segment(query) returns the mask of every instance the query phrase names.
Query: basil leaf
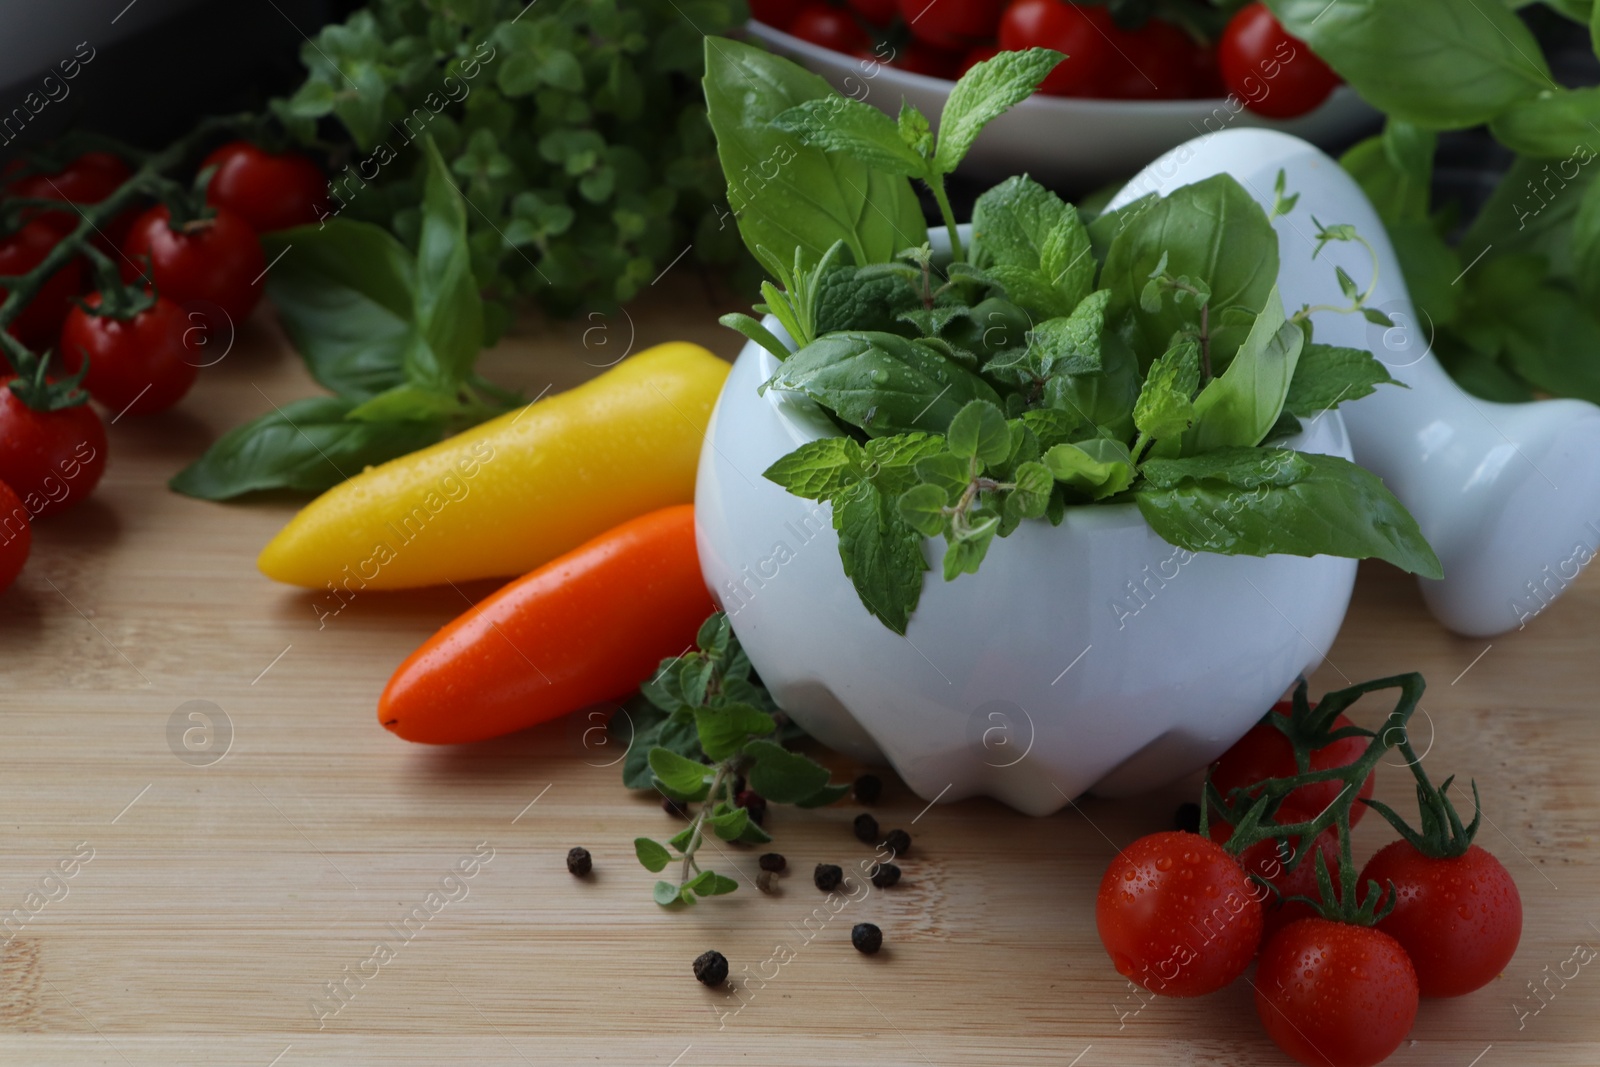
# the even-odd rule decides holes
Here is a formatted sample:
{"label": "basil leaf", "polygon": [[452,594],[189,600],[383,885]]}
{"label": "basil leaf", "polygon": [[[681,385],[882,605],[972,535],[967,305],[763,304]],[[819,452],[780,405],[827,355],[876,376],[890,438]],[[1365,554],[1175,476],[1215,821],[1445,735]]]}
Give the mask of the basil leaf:
{"label": "basil leaf", "polygon": [[465,204],[431,135],[422,138],[427,167],[415,276],[415,323],[424,344],[411,348],[407,376],[417,384],[446,389],[470,375],[483,341],[483,305],[471,267]]}
{"label": "basil leaf", "polygon": [[748,743],[744,753],[755,761],[745,776],[750,788],[767,800],[777,803],[793,803],[811,796],[828,785],[829,770],[805,756],[792,752],[771,741],[759,740]]}
{"label": "basil leaf", "polygon": [[1564,286],[1540,277],[1538,262],[1525,255],[1487,258],[1470,276],[1472,287],[1457,328],[1470,334],[1476,344],[1499,354],[1514,373],[1538,388],[1559,395],[1600,402],[1600,325],[1591,309]]}
{"label": "basil leaf", "polygon": [[708,113],[724,175],[734,176],[726,190],[746,246],[771,268],[774,255],[783,271],[792,268],[786,250],[801,249],[803,266],[813,266],[836,241],[843,240],[858,264],[890,262],[899,250],[924,244],[928,234],[916,196],[905,177],[883,175],[848,157],[808,147],[769,124],[778,114],[806,101],[836,96],[826,81],[791,62],[746,44],[716,37],[706,37],[704,88]]}
{"label": "basil leaf", "polygon": [[1283,407],[1306,336],[1298,324],[1287,321],[1275,285],[1265,305],[1226,371],[1206,385],[1194,402],[1195,421],[1183,438],[1183,454],[1192,455],[1227,446],[1255,446],[1271,429]]}
{"label": "basil leaf", "polygon": [[228,431],[198,459],[171,478],[169,487],[186,495],[211,500],[225,500],[253,491],[273,489],[320,492],[344,481],[347,476],[439,441],[442,427],[437,421],[360,422],[347,418],[357,401],[336,397],[316,397],[293,402]]}
{"label": "basil leaf", "polygon": [[1340,157],[1341,166],[1356,179],[1386,225],[1407,222],[1426,222],[1429,218],[1430,191],[1437,140],[1436,132],[1390,118],[1383,133],[1360,142]]}
{"label": "basil leaf", "polygon": [[924,344],[893,334],[869,332],[844,332],[820,338],[785,360],[764,387],[805,395],[874,437],[918,430],[942,433],[958,410],[970,400],[983,399],[998,403],[999,398],[988,384]]}
{"label": "basil leaf", "polygon": [[1179,341],[1151,365],[1134,407],[1133,418],[1139,433],[1157,441],[1180,434],[1189,427],[1195,416],[1193,397],[1199,383],[1199,344],[1195,339],[1186,338]]}
{"label": "basil leaf", "polygon": [[838,152],[882,173],[922,178],[929,177],[929,162],[903,140],[894,120],[875,107],[837,94],[801,103],[780,113],[771,120],[772,127],[795,136],[802,144],[831,152]]}
{"label": "basil leaf", "polygon": [[865,477],[862,448],[853,438],[835,437],[807,442],[779,459],[766,470],[763,476],[802,498],[820,501],[828,499]]}
{"label": "basil leaf", "polygon": [[[1463,128],[1487,121],[1514,103],[1555,86],[1538,43],[1523,22],[1502,3],[1483,0],[1268,0],[1268,6],[1289,34],[1305,42],[1368,101],[1394,117],[1435,129]],[[1279,62],[1293,63],[1293,55],[1277,55]]]}
{"label": "basil leaf", "polygon": [[949,174],[956,169],[985,125],[1030,95],[1050,71],[1065,58],[1061,53],[1046,48],[1031,48],[1024,51],[1003,51],[991,58],[975,65],[959,78],[949,94],[941,114],[939,136],[932,167],[940,174]]}
{"label": "basil leaf", "polygon": [[[1265,455],[1253,449],[1245,457],[1234,453],[1149,462],[1141,469],[1146,481],[1133,492],[1141,513],[1158,535],[1173,545],[1193,551],[1263,556],[1278,553],[1302,556],[1331,555],[1352,558],[1378,557],[1426,578],[1441,578],[1440,563],[1413,519],[1375,475],[1339,457],[1274,450]],[[1167,485],[1158,485],[1151,475],[1152,466]]]}
{"label": "basil leaf", "polygon": [[304,226],[261,236],[265,256],[276,263],[265,279],[267,292],[290,339],[314,378],[325,387],[350,397],[364,400],[404,382],[408,353],[420,342],[413,323],[414,264],[407,250],[378,225],[333,218],[321,226]]}
{"label": "basil leaf", "polygon": [[1591,183],[1583,195],[1573,224],[1571,240],[1573,281],[1578,290],[1591,301],[1591,307],[1600,302],[1600,183]]}
{"label": "basil leaf", "polygon": [[1571,155],[1577,145],[1589,143],[1600,123],[1600,88],[1566,89],[1556,88],[1551,84],[1552,92],[1514,104],[1493,118],[1490,123],[1491,134],[1503,144],[1524,155],[1543,158],[1564,158]]}
{"label": "basil leaf", "polygon": [[1135,429],[1132,414],[1141,385],[1136,358],[1127,345],[1117,335],[1107,332],[1101,336],[1101,368],[1098,373],[1079,375],[1056,375],[1046,383],[1044,402],[1051,408],[1060,410],[1087,427],[1102,426],[1112,436],[1120,439],[1132,437]]}
{"label": "basil leaf", "polygon": [[[1578,143],[1569,157],[1555,163],[1519,156],[1498,184],[1462,239],[1457,250],[1463,263],[1470,263],[1487,249],[1493,249],[1495,258],[1510,254],[1535,254],[1544,258],[1553,277],[1569,277],[1573,269],[1572,242],[1578,213],[1588,191],[1595,186],[1600,167],[1591,166],[1597,152],[1586,143]],[[1477,272],[1476,268],[1466,279],[1469,283]]]}
{"label": "basil leaf", "polygon": [[1372,393],[1378,384],[1404,385],[1391,376],[1382,362],[1366,350],[1309,343],[1302,348],[1284,403],[1284,411],[1299,418],[1309,418],[1321,411],[1334,408],[1343,402],[1358,399]]}
{"label": "basil leaf", "polygon": [[[860,482],[833,502],[833,523],[838,534],[843,567],[867,610],[897,634],[903,635],[921,594],[922,574],[927,568],[920,535],[901,518],[893,501],[870,482]],[[757,789],[763,795],[776,800],[763,789]]]}
{"label": "basil leaf", "polygon": [[452,394],[404,382],[366,401],[350,411],[346,417],[353,420],[373,422],[411,420],[430,420],[443,421],[460,410],[461,406]]}
{"label": "basil leaf", "polygon": [[[1157,313],[1142,311],[1139,296],[1164,257],[1167,274],[1201,280],[1210,289],[1209,314],[1213,322],[1230,307],[1257,313],[1267,305],[1277,278],[1279,260],[1277,236],[1260,205],[1230,176],[1222,174],[1176,190],[1130,219],[1112,241],[1101,277],[1101,286],[1112,291],[1107,318],[1132,322],[1141,367],[1166,350],[1173,333],[1198,326],[1198,309],[1189,304],[1166,299]],[[1219,367],[1232,355],[1221,344],[1212,343],[1212,358]]]}

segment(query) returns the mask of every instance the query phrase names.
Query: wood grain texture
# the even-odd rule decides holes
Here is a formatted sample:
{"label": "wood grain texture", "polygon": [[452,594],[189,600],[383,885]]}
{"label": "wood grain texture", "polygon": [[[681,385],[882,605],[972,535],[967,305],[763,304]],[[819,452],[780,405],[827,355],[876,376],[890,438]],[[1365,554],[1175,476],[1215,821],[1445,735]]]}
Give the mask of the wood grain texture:
{"label": "wood grain texture", "polygon": [[[792,868],[776,898],[752,890],[753,853],[718,858],[747,888],[676,914],[653,906],[630,839],[671,832],[667,814],[621,788],[613,751],[585,744],[582,722],[557,723],[499,742],[438,751],[403,744],[376,726],[373,701],[392,670],[424,636],[494,586],[359,596],[319,630],[312,594],[275,585],[255,572],[254,555],[293,511],[289,499],[216,506],[167,493],[163,481],[229,426],[315,390],[264,313],[176,413],[111,427],[111,470],[91,501],[37,530],[33,561],[0,606],[0,923],[0,1062],[23,1064],[617,1064],[719,1064],[1272,1065],[1286,1062],[1259,1032],[1246,983],[1206,1000],[1140,1003],[1108,964],[1093,929],[1093,891],[1115,847],[1167,824],[1193,781],[1132,802],[1085,801],[1050,818],[1028,819],[987,800],[931,808],[892,782],[876,815],[916,836],[903,883],[828,915],[806,872],[818,861],[851,863],[869,854],[848,829],[857,808],[775,812],[771,822]],[[1528,915],[1521,948],[1500,981],[1464,1000],[1425,1004],[1411,1041],[1390,1062],[1396,1066],[1600,1063],[1600,960],[1535,1001],[1528,993],[1585,943],[1600,945],[1600,720],[1593,707],[1600,670],[1600,585],[1588,578],[1522,632],[1480,642],[1451,637],[1426,615],[1410,578],[1364,566],[1349,619],[1312,689],[1418,668],[1431,679],[1419,739],[1438,726],[1428,765],[1479,779],[1489,822],[1482,839],[1517,877]],[[697,285],[667,281],[632,313],[550,326],[531,321],[485,358],[488,374],[529,391],[571,386],[622,354],[662,339],[697,339],[730,356],[736,345]],[[205,767],[183,762],[169,744],[169,723],[186,701],[210,701],[232,727],[227,756]],[[755,977],[739,997],[705,991],[689,977],[692,957],[714,946]],[[874,959],[850,949],[849,925],[878,922],[888,947]],[[579,843],[595,854],[595,874],[580,882],[564,871],[565,850]],[[1379,797],[1405,804],[1409,781],[1398,766],[1380,773]],[[493,857],[460,882],[442,880],[475,852]],[[1357,833],[1364,855],[1386,839],[1372,818]],[[327,1000],[329,984],[348,980],[342,1000]],[[767,964],[781,944],[794,958]]]}

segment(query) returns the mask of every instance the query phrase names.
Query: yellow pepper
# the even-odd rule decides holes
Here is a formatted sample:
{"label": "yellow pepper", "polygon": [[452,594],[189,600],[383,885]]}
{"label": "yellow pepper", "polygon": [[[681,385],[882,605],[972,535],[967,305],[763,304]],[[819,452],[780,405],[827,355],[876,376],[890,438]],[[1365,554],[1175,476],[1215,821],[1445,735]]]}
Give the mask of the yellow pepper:
{"label": "yellow pepper", "polygon": [[480,578],[522,575],[627,520],[664,507],[692,502],[698,457],[709,417],[730,366],[695,344],[667,343],[641,352],[583,385],[503,415],[433,446],[367,470],[326,492],[302,510],[262,551],[257,566],[272,579],[309,588],[328,588],[341,597],[363,589],[398,589]]}

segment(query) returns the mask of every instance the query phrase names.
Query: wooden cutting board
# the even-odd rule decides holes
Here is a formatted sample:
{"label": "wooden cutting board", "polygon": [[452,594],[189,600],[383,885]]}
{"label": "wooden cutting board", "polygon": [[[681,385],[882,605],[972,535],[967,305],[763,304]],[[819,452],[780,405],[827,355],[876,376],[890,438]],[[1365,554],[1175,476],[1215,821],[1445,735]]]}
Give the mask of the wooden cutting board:
{"label": "wooden cutting board", "polygon": [[[1273,1065],[1287,1063],[1260,1032],[1246,982],[1206,1000],[1141,1002],[1111,968],[1093,931],[1093,891],[1116,847],[1168,824],[1193,781],[1132,802],[1088,800],[1046,819],[1027,818],[986,800],[930,807],[891,779],[876,817],[915,836],[902,883],[829,916],[807,874],[817,861],[852,863],[868,853],[849,831],[857,806],[773,813],[770,824],[793,870],[776,897],[754,891],[752,853],[717,858],[746,885],[737,894],[671,913],[653,905],[631,838],[671,833],[671,821],[652,800],[623,790],[613,752],[585,743],[584,723],[558,723],[498,742],[447,750],[407,746],[377,727],[373,702],[391,671],[423,638],[493,586],[360,596],[319,627],[314,595],[270,583],[254,569],[255,553],[293,512],[294,500],[212,505],[168,493],[164,480],[229,427],[316,390],[265,312],[173,414],[111,426],[111,469],[92,500],[37,529],[33,560],[0,605],[0,1063],[13,1064],[612,1064],[633,1067],[715,1064]],[[1518,879],[1527,914],[1521,948],[1501,979],[1466,999],[1424,1004],[1411,1041],[1389,1062],[1473,1067],[1600,1063],[1600,961],[1578,967],[1575,947],[1600,944],[1600,654],[1600,586],[1589,578],[1523,630],[1490,641],[1455,638],[1432,622],[1408,577],[1371,565],[1312,692],[1371,677],[1421,669],[1431,682],[1417,730],[1433,773],[1477,776],[1486,806],[1482,841]],[[626,316],[594,313],[554,327],[531,320],[484,359],[487,374],[528,391],[565,388],[657,340],[697,339],[730,357],[737,347],[700,285],[670,278]],[[689,975],[692,958],[717,947],[747,979],[739,995],[706,991]],[[851,923],[879,923],[888,947],[873,959],[849,947]],[[1378,796],[1408,805],[1409,777],[1396,765],[1379,773]],[[573,844],[594,853],[595,874],[580,882],[563,865]],[[1363,857],[1388,840],[1375,817],[1356,832]]]}

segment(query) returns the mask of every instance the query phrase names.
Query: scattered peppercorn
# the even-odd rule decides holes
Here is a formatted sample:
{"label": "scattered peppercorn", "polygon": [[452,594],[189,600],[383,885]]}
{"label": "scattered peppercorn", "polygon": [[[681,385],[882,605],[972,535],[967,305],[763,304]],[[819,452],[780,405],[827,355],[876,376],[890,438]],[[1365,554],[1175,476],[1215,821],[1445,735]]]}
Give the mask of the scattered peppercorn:
{"label": "scattered peppercorn", "polygon": [[867,954],[875,954],[881,948],[883,940],[882,930],[876,925],[871,923],[858,923],[852,929],[851,940],[854,947],[861,952]]}
{"label": "scattered peppercorn", "polygon": [[889,832],[884,838],[882,843],[888,846],[896,856],[905,856],[908,852],[911,845],[911,836],[904,830],[897,829]]}
{"label": "scattered peppercorn", "polygon": [[843,873],[840,866],[832,864],[817,864],[814,873],[814,883],[819,890],[826,892],[830,892],[839,886],[843,879]]}
{"label": "scattered peppercorn", "polygon": [[897,884],[901,876],[901,869],[893,863],[880,864],[871,879],[873,885],[878,888],[888,888]]}
{"label": "scattered peppercorn", "polygon": [[758,864],[762,871],[777,873],[786,870],[786,860],[783,855],[775,852],[768,852],[761,855],[758,860]]}
{"label": "scattered peppercorn", "polygon": [[1192,833],[1198,833],[1201,812],[1198,804],[1193,802],[1184,802],[1178,806],[1174,816],[1174,828],[1180,831]]}
{"label": "scattered peppercorn", "polygon": [[667,814],[687,819],[690,815],[685,803],[670,797],[663,796],[660,806]]}
{"label": "scattered peppercorn", "polygon": [[697,980],[709,987],[719,986],[726,980],[729,969],[728,960],[717,950],[708,950],[696,958],[693,963],[693,971]]}
{"label": "scattered peppercorn", "polygon": [[855,818],[853,826],[855,836],[864,843],[873,844],[881,840],[879,833],[879,826],[876,819],[870,814],[862,813]]}
{"label": "scattered peppercorn", "polygon": [[776,873],[771,870],[764,869],[759,871],[756,880],[756,886],[762,892],[769,895],[775,893],[775,883]]}
{"label": "scattered peppercorn", "polygon": [[745,808],[749,814],[749,820],[759,826],[764,824],[767,808],[767,803],[766,799],[753,791],[747,789],[736,794],[735,799],[736,806]]}
{"label": "scattered peppercorn", "polygon": [[581,847],[574,847],[568,851],[566,862],[569,872],[575,876],[582,877],[588,875],[592,869],[592,857],[586,849]]}
{"label": "scattered peppercorn", "polygon": [[856,799],[863,804],[872,805],[879,799],[882,789],[882,781],[874,775],[864,774],[854,779],[853,790]]}

